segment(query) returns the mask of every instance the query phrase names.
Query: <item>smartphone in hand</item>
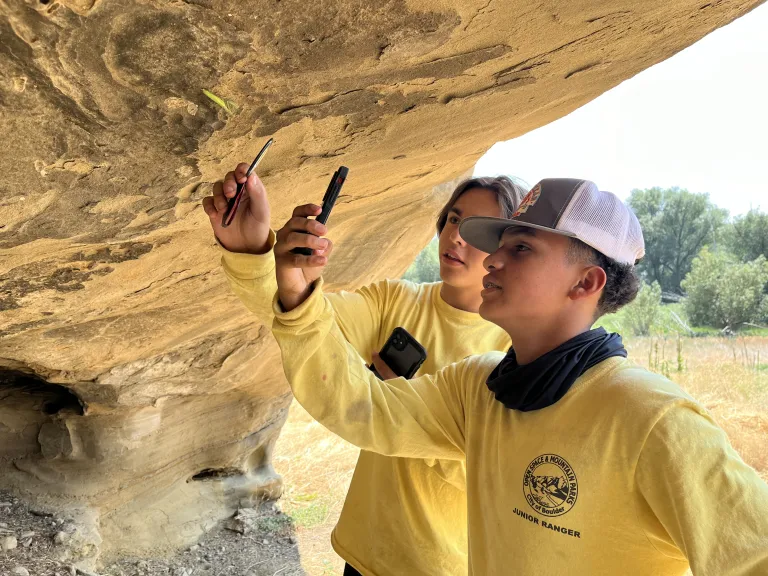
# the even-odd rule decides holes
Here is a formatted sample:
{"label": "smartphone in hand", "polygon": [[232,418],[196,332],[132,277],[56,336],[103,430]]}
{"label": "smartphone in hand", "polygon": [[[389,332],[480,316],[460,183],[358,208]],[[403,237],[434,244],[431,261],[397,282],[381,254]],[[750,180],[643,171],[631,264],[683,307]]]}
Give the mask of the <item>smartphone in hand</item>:
{"label": "smartphone in hand", "polygon": [[[333,175],[323,198],[321,212],[315,219],[322,224],[326,224],[332,209],[338,197],[342,187],[348,175],[349,169],[341,165]],[[296,247],[290,251],[295,254],[299,254],[307,256],[311,256],[313,252],[312,249],[304,247]]]}
{"label": "smartphone in hand", "polygon": [[[427,353],[424,347],[402,327],[396,327],[378,354],[381,358],[393,371],[397,375],[408,379],[412,378],[427,358]],[[372,364],[369,367],[379,379],[383,379]]]}

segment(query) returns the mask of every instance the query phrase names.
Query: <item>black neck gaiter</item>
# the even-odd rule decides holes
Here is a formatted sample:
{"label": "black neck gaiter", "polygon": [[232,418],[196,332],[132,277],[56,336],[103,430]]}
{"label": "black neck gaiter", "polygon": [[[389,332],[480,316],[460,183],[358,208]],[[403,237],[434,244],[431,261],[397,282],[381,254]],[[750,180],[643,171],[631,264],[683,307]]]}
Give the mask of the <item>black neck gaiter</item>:
{"label": "black neck gaiter", "polygon": [[525,412],[544,408],[553,404],[563,397],[573,384],[585,371],[606,359],[615,356],[628,357],[620,336],[615,333],[608,334],[603,328],[597,328],[578,335],[528,364],[521,366],[517,363],[515,351],[513,347],[489,376],[486,383],[497,399],[508,408]]}

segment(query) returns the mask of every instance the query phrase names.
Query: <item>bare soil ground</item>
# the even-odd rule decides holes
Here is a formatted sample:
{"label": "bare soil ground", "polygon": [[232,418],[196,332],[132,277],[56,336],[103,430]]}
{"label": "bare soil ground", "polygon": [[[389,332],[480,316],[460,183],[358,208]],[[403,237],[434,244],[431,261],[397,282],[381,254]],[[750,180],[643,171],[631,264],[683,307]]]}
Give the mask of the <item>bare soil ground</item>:
{"label": "bare soil ground", "polygon": [[164,576],[297,576],[306,574],[301,566],[292,520],[271,503],[265,503],[257,510],[249,511],[247,523],[227,521],[208,533],[195,545],[169,558],[123,558],[96,571],[78,569],[64,558],[66,554],[66,543],[61,535],[67,533],[71,526],[68,518],[59,518],[31,509],[8,493],[0,492],[0,545],[5,537],[15,538],[16,546],[0,553],[0,576]]}

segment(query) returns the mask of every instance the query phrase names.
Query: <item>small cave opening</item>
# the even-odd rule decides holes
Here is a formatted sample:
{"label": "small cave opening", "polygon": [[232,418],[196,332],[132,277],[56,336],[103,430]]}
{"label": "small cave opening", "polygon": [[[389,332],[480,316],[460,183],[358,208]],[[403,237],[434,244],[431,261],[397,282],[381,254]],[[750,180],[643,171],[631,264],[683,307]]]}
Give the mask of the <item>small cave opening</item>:
{"label": "small cave opening", "polygon": [[243,473],[241,469],[230,467],[225,467],[223,468],[206,468],[191,477],[189,481],[205,481],[218,480],[224,478],[243,475]]}
{"label": "small cave opening", "polygon": [[7,369],[0,369],[0,401],[10,396],[17,395],[26,395],[38,399],[41,411],[48,415],[53,415],[65,410],[80,415],[84,415],[86,406],[77,395],[64,385],[50,383],[34,374],[19,370]]}

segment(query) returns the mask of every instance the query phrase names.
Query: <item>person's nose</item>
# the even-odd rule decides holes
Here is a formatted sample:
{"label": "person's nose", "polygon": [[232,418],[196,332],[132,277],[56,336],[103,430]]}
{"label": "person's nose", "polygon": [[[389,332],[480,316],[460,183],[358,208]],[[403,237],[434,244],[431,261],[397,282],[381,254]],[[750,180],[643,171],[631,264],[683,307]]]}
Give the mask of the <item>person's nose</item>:
{"label": "person's nose", "polygon": [[465,246],[465,242],[461,236],[459,232],[459,226],[455,226],[451,232],[449,237],[451,241],[460,246]]}
{"label": "person's nose", "polygon": [[484,268],[489,272],[503,268],[503,262],[500,254],[501,250],[500,249],[490,254],[484,259],[483,264]]}

